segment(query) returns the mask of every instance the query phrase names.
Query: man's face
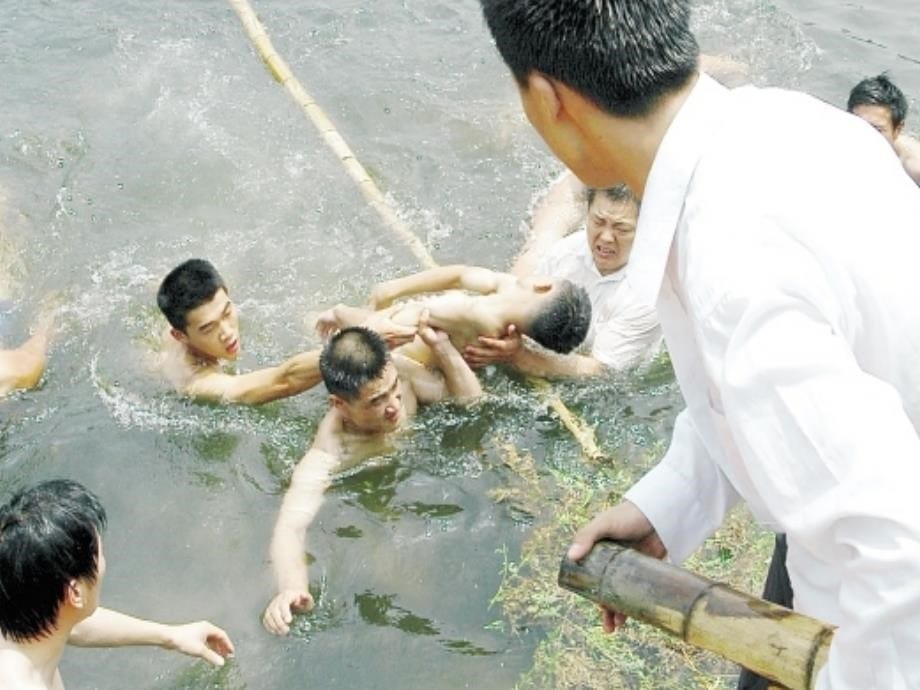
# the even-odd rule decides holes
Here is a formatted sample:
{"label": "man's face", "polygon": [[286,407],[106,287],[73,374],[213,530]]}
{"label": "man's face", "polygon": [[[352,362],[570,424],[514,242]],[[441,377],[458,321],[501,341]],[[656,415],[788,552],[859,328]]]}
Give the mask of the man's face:
{"label": "man's face", "polygon": [[596,267],[601,275],[607,275],[621,269],[627,264],[635,236],[638,213],[636,205],[631,201],[613,201],[601,192],[597,192],[588,210],[587,225],[587,240]]}
{"label": "man's face", "polygon": [[856,115],[870,124],[885,137],[892,146],[900,133],[900,127],[895,128],[892,119],[891,111],[888,107],[880,105],[871,105],[866,104],[853,107],[852,113]]}
{"label": "man's face", "polygon": [[365,384],[360,390],[356,399],[349,401],[333,395],[335,403],[343,412],[350,424],[358,430],[365,433],[387,433],[399,427],[405,417],[401,386],[396,368],[392,362],[388,362],[380,377]]}
{"label": "man's face", "polygon": [[239,356],[240,348],[238,314],[235,306],[224,289],[219,289],[209,301],[188,312],[185,332],[173,330],[173,335],[196,353],[212,359],[221,359],[234,360]]}

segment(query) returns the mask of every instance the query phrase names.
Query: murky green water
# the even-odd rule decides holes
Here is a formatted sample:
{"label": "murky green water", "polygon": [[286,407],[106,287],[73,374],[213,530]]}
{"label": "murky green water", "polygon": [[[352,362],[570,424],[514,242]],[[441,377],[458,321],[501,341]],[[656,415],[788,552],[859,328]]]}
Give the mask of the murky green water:
{"label": "murky green water", "polygon": [[[325,408],[322,390],[257,409],[224,409],[181,402],[144,368],[145,353],[160,323],[152,302],[157,281],[170,267],[192,255],[209,257],[223,271],[242,310],[245,370],[318,343],[306,325],[317,310],[336,301],[360,302],[372,284],[409,266],[412,256],[384,230],[299,110],[268,76],[228,6],[217,0],[183,3],[6,1],[0,2],[0,60],[4,101],[0,132],[0,185],[7,200],[5,237],[20,249],[0,261],[18,283],[17,297],[27,315],[48,291],[64,291],[68,305],[43,389],[0,403],[0,490],[56,476],[76,477],[101,495],[110,513],[106,604],[170,622],[206,616],[229,630],[238,646],[237,661],[219,674],[165,652],[142,650],[68,651],[63,673],[72,688],[509,688],[528,666],[539,631],[514,637],[494,625],[502,611],[489,605],[499,581],[503,547],[513,556],[528,527],[528,518],[493,504],[486,493],[507,480],[499,449],[506,438],[531,451],[546,468],[578,469],[579,449],[538,397],[517,378],[493,371],[484,378],[492,399],[469,411],[442,405],[423,412],[400,450],[345,477],[334,486],[308,537],[319,607],[287,640],[269,637],[258,622],[272,589],[266,548],[283,487]],[[262,0],[256,5],[278,48],[439,261],[506,266],[524,238],[520,226],[532,196],[559,170],[520,115],[514,88],[489,41],[475,1],[412,0],[300,2]],[[888,67],[915,104],[920,88],[917,9],[905,0],[885,2],[871,8],[822,2],[715,0],[700,7],[697,20],[707,52],[727,52],[750,63],[755,81],[803,87],[839,104],[857,78]],[[669,375],[616,383],[560,386],[563,398],[598,429],[601,446],[622,457],[665,440],[681,400]]]}

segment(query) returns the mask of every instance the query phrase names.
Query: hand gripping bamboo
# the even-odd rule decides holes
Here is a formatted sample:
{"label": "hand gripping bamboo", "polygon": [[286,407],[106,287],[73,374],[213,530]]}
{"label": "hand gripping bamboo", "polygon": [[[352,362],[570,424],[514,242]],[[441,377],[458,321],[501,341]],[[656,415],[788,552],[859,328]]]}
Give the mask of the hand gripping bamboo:
{"label": "hand gripping bamboo", "polygon": [[834,628],[817,620],[743,593],[680,568],[642,554],[632,548],[610,541],[600,541],[579,564],[563,557],[558,578],[559,585],[588,599],[674,634],[690,644],[716,653],[792,690],[813,690],[819,669],[825,664]]}

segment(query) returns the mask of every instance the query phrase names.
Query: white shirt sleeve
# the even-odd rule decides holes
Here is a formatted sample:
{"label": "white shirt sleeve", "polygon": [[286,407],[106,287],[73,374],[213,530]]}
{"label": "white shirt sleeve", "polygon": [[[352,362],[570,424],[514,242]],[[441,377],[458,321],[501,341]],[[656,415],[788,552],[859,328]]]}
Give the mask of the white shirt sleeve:
{"label": "white shirt sleeve", "polygon": [[794,551],[798,551],[805,578],[820,571],[834,574],[829,584],[809,585],[815,601],[824,596],[835,604],[826,608],[840,616],[830,655],[817,684],[817,690],[920,689],[920,548],[920,438],[904,411],[900,396],[889,384],[859,368],[851,344],[818,308],[786,292],[749,304],[728,341],[723,361],[721,394],[732,436],[758,495],[789,537],[791,566]]}
{"label": "white shirt sleeve", "polygon": [[720,526],[729,510],[737,503],[739,497],[720,469],[712,460],[697,432],[688,411],[684,410],[677,417],[670,447],[662,460],[626,493],[625,498],[637,506],[653,525],[668,551],[669,560],[679,565],[709,536]]}
{"label": "white shirt sleeve", "polygon": [[637,304],[619,311],[611,318],[597,325],[597,329],[591,351],[592,356],[606,366],[614,369],[620,370],[639,365],[656,351],[661,341],[661,330],[655,309]]}

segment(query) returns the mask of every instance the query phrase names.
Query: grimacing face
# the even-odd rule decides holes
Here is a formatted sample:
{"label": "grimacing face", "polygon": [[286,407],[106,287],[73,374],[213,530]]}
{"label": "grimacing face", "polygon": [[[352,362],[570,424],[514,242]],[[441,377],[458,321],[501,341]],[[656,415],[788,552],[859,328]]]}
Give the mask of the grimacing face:
{"label": "grimacing face", "polygon": [[234,304],[224,289],[219,289],[209,301],[188,312],[185,332],[172,329],[173,336],[196,353],[210,359],[219,359],[236,360],[240,351],[240,343],[238,313]]}
{"label": "grimacing face", "polygon": [[627,264],[635,237],[638,214],[638,207],[631,201],[613,201],[598,190],[588,210],[586,225],[588,243],[596,267],[601,275],[607,275],[621,269]]}
{"label": "grimacing face", "polygon": [[380,377],[364,384],[355,400],[346,400],[338,396],[333,396],[334,403],[340,408],[348,421],[356,429],[365,433],[386,433],[397,429],[405,418],[402,390],[396,367],[392,362],[388,362]]}
{"label": "grimacing face", "polygon": [[895,128],[892,119],[891,111],[887,106],[863,104],[854,107],[852,113],[867,122],[883,135],[892,146],[900,133],[901,127]]}

